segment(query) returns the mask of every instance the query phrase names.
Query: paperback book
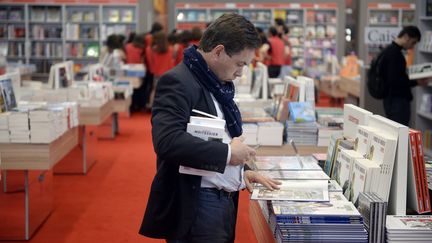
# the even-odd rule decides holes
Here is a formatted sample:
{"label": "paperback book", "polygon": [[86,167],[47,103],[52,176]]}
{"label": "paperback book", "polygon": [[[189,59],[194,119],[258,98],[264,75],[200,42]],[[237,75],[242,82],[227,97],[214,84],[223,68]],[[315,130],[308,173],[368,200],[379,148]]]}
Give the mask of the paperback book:
{"label": "paperback book", "polygon": [[252,200],[276,200],[299,201],[329,201],[328,185],[327,181],[323,180],[313,180],[309,181],[293,180],[283,180],[279,190],[269,190],[265,187],[260,185],[256,186],[253,190],[251,197]]}

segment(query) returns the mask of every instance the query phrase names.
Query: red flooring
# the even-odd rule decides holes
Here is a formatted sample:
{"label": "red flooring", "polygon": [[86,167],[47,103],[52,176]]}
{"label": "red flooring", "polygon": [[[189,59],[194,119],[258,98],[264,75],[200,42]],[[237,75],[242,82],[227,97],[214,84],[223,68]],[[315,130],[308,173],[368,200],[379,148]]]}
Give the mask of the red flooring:
{"label": "red flooring", "polygon": [[[113,140],[100,140],[101,145],[98,154],[99,160],[92,168],[87,175],[55,175],[54,180],[54,211],[29,242],[34,243],[89,243],[102,242],[106,243],[131,242],[165,242],[139,236],[138,231],[146,205],[151,182],[155,173],[155,155],[152,147],[150,118],[150,114],[133,114],[131,118],[120,117],[120,135]],[[237,226],[237,237],[236,242],[243,242],[252,243],[257,242],[250,224],[248,212],[249,194],[242,191]]]}

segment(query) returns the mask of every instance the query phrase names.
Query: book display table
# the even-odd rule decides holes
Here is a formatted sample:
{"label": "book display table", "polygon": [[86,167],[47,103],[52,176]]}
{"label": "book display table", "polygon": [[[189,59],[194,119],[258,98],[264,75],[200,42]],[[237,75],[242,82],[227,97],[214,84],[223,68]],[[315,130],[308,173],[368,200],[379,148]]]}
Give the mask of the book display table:
{"label": "book display table", "polygon": [[109,138],[115,138],[113,112],[113,102],[112,100],[99,107],[79,107],[79,119],[80,125],[78,128],[79,141],[77,146],[64,158],[54,166],[54,174],[86,174],[94,164],[96,161],[96,152],[98,144],[98,135],[102,133],[106,134],[107,132]]}
{"label": "book display table", "polygon": [[[258,202],[254,200],[250,200],[249,207],[249,216],[251,224],[258,242],[261,243],[272,243],[276,242],[276,241],[271,231],[269,225],[268,220],[266,220]],[[257,156],[290,156],[295,155],[294,150],[290,144],[284,144],[286,145],[273,147],[267,146],[259,147],[257,150]],[[327,147],[306,146],[302,146],[298,145],[297,148],[300,155],[310,155],[314,153],[327,153]]]}
{"label": "book display table", "polygon": [[78,143],[78,128],[73,128],[68,131],[51,143],[47,144],[32,144],[4,143],[0,144],[0,154],[2,162],[0,166],[2,170],[0,197],[0,240],[29,240],[36,230],[47,218],[53,209],[53,166],[57,163],[75,147]]}

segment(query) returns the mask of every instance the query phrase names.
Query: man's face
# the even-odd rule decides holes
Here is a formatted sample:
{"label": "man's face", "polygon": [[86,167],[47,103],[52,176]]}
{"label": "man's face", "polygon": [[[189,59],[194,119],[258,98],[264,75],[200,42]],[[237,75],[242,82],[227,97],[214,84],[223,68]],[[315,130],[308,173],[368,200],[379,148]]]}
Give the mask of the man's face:
{"label": "man's face", "polygon": [[407,36],[405,40],[405,42],[403,46],[403,48],[407,50],[410,49],[414,48],[414,46],[418,43],[418,39],[416,38],[411,38]]}
{"label": "man's face", "polygon": [[243,76],[242,75],[243,68],[245,65],[249,65],[255,55],[255,49],[245,49],[238,53],[234,54],[230,56],[225,52],[225,48],[221,45],[216,47],[214,51],[213,60],[212,64],[210,67],[211,69],[221,81],[225,81],[232,82],[235,78]]}

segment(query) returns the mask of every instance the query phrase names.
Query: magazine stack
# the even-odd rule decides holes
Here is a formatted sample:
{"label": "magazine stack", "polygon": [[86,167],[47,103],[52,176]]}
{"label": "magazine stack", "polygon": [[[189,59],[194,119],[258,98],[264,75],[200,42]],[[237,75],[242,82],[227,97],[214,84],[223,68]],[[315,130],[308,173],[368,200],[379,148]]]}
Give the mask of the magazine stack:
{"label": "magazine stack", "polygon": [[311,145],[315,146],[317,145],[318,135],[318,126],[316,122],[305,122],[297,123],[293,121],[289,120],[287,120],[286,125],[286,133],[287,141],[293,140],[296,144],[301,145]]}
{"label": "magazine stack", "polygon": [[387,216],[386,229],[387,236],[386,237],[387,242],[391,243],[394,242],[431,242],[432,236],[432,215],[413,215],[401,216],[393,215],[391,216]]}
{"label": "magazine stack", "polygon": [[302,202],[286,201],[282,203],[276,203],[273,201],[270,210],[270,225],[275,227],[275,235],[277,242],[364,242],[368,242],[368,236],[363,224],[362,216],[351,202],[345,202],[341,201],[333,202]]}

